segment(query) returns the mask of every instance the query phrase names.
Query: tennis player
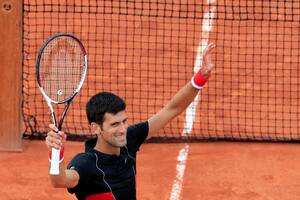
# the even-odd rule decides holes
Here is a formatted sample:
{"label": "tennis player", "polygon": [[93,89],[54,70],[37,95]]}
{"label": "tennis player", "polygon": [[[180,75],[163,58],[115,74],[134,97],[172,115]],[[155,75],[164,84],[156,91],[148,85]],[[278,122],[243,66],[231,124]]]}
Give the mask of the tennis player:
{"label": "tennis player", "polygon": [[60,175],[50,175],[50,179],[54,187],[63,188],[67,188],[70,193],[74,193],[79,200],[136,200],[136,183],[135,179],[136,173],[136,154],[139,148],[149,135],[156,132],[165,125],[172,119],[182,113],[193,100],[200,90],[206,83],[214,66],[211,61],[211,52],[215,46],[212,42],[205,49],[203,53],[203,60],[201,68],[185,86],[179,90],[175,96],[156,114],[146,121],[133,125],[128,125],[128,119],[126,113],[126,103],[118,96],[108,92],[102,92],[95,95],[88,101],[86,107],[87,117],[92,130],[97,136],[97,138],[87,140],[85,144],[85,152],[77,154],[67,166],[63,160],[63,151],[66,140],[65,132],[59,131],[57,135],[57,129],[54,125],[50,125],[51,131],[48,132],[45,143],[49,150],[52,148],[62,149],[61,154]]}

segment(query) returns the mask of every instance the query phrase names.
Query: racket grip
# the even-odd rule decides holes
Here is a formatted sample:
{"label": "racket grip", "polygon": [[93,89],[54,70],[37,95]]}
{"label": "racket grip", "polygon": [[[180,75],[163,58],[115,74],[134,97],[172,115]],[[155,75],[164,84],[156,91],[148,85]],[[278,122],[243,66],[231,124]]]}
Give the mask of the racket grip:
{"label": "racket grip", "polygon": [[51,175],[59,175],[59,171],[60,155],[60,150],[53,148],[52,147],[51,154],[50,170],[49,173]]}

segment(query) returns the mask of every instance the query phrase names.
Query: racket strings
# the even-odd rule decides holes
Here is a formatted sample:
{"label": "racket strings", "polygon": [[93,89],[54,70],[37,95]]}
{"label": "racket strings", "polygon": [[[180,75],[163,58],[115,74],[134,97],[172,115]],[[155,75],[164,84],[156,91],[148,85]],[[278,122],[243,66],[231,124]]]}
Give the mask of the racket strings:
{"label": "racket strings", "polygon": [[45,49],[41,61],[40,71],[41,77],[41,81],[44,89],[46,93],[52,100],[59,101],[66,101],[75,92],[79,85],[81,78],[84,65],[84,56],[82,52],[81,48],[77,42],[70,38],[66,37],[59,37],[50,42]]}

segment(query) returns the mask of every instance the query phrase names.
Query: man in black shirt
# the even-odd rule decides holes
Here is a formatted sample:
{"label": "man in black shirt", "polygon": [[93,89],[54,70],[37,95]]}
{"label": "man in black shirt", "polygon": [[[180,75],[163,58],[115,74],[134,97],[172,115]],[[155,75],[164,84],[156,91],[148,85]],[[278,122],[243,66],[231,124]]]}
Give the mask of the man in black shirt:
{"label": "man in black shirt", "polygon": [[213,68],[210,57],[210,52],[216,46],[211,42],[203,52],[203,62],[200,69],[191,80],[182,88],[177,93],[162,109],[148,120],[128,127],[126,111],[126,104],[121,98],[114,94],[107,92],[98,93],[89,100],[86,107],[87,117],[92,130],[97,136],[97,138],[88,140],[85,144],[85,152],[76,155],[67,166],[63,161],[63,151],[66,139],[66,135],[62,131],[58,131],[54,125],[50,125],[51,131],[47,133],[46,144],[49,150],[52,148],[61,149],[60,175],[50,175],[51,181],[54,187],[67,188],[70,193],[74,193],[79,200],[136,200],[136,184],[135,180],[136,170],[136,154],[140,146],[146,139],[148,135],[156,132],[171,120],[185,110],[187,106],[191,103],[198,92],[206,83]]}

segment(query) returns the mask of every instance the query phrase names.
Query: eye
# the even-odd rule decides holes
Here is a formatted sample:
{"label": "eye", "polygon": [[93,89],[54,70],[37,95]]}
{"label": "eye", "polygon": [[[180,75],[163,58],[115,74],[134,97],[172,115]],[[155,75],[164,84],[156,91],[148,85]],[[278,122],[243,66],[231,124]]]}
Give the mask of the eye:
{"label": "eye", "polygon": [[114,122],[116,123],[112,123],[111,126],[113,127],[117,127],[119,124],[119,122]]}

